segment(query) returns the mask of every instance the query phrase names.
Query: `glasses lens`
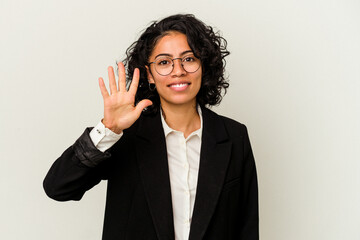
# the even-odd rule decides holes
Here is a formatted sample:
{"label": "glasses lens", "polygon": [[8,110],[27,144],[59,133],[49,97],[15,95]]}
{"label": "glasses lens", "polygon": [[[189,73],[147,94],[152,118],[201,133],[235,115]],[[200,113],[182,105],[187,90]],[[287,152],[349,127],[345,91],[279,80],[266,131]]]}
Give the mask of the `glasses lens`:
{"label": "glasses lens", "polygon": [[[159,74],[164,76],[168,75],[172,72],[174,65],[173,61],[171,58],[167,57],[160,57],[154,62],[155,68],[155,69]],[[186,56],[181,59],[181,62],[182,66],[186,72],[191,73],[196,72],[200,67],[200,59],[196,58],[195,56],[191,54]]]}
{"label": "glasses lens", "polygon": [[200,65],[200,60],[193,55],[189,55],[182,58],[182,63],[183,67],[186,72],[191,73],[195,72],[199,69]]}
{"label": "glasses lens", "polygon": [[155,62],[155,70],[161,75],[166,75],[170,74],[173,68],[173,63],[171,58],[165,57],[160,57],[162,58],[158,58]]}

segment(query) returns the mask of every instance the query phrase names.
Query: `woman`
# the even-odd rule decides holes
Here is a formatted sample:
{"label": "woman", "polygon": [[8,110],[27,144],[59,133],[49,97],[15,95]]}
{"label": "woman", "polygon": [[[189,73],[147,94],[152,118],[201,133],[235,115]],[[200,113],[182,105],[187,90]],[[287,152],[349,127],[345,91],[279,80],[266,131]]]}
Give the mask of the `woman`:
{"label": "woman", "polygon": [[[240,239],[249,240],[258,239],[258,203],[256,170],[246,127],[235,121],[218,115],[205,107],[220,103],[222,90],[226,90],[228,84],[224,77],[225,58],[229,53],[226,49],[226,41],[207,26],[192,15],[173,15],[150,25],[133,45],[128,49],[126,62],[128,77],[127,82],[123,63],[118,64],[119,81],[116,85],[113,67],[108,68],[110,93],[106,89],[103,78],[99,78],[99,85],[104,101],[104,118],[95,128],[86,130],[80,138],[57,159],[44,180],[44,188],[49,197],[59,201],[80,200],[85,192],[104,179],[108,180],[108,185],[103,235],[103,239]],[[127,91],[126,81],[129,87]]]}

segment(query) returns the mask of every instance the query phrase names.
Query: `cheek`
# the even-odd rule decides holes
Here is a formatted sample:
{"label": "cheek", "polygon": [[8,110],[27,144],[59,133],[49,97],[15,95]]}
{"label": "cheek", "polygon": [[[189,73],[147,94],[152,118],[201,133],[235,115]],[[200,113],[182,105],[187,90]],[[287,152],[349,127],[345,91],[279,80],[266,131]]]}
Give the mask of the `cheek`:
{"label": "cheek", "polygon": [[156,84],[156,85],[160,87],[166,87],[167,77],[162,76],[158,76],[154,79]]}
{"label": "cheek", "polygon": [[198,77],[200,84],[202,81],[202,67],[200,67],[200,68],[197,72],[198,76],[197,74],[197,79]]}
{"label": "cheek", "polygon": [[202,81],[202,76],[201,72],[200,72],[196,79],[198,80],[196,81],[198,86],[199,86],[200,89]]}
{"label": "cheek", "polygon": [[155,77],[154,78],[154,82],[156,86],[158,93],[160,94],[164,93],[163,94],[168,90],[166,83],[167,81],[167,77],[161,76],[157,76]]}

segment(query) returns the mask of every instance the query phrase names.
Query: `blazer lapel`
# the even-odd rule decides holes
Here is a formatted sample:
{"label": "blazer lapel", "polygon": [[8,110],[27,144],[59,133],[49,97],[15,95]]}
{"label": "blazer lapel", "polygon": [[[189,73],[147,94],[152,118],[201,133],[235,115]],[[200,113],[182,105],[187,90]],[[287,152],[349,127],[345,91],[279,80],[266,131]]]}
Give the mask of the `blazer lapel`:
{"label": "blazer lapel", "polygon": [[160,113],[155,116],[146,116],[139,118],[139,125],[137,133],[137,158],[144,189],[158,238],[159,239],[174,239],[174,232],[172,206],[171,193],[166,146],[166,143],[163,129],[161,124]]}
{"label": "blazer lapel", "polygon": [[224,124],[218,115],[211,111],[205,108],[202,108],[203,120],[203,129],[199,171],[196,196],[191,225],[189,239],[192,240],[202,239],[205,233],[215,209],[220,194],[222,189],[231,152],[231,143],[228,139],[228,136]]}

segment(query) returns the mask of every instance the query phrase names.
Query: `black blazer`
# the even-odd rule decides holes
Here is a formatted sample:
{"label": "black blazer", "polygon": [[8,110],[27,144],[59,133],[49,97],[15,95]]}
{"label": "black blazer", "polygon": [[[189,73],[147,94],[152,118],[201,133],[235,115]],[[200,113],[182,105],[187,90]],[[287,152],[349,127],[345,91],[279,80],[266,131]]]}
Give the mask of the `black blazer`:
{"label": "black blazer", "polygon": [[[106,206],[103,233],[103,240],[140,239],[152,239],[167,240],[174,239],[174,233],[171,194],[165,137],[160,118],[160,114],[153,116],[141,116],[129,129],[125,130],[121,139],[110,149],[104,153],[96,149],[89,136],[90,129],[86,129],[83,135],[54,162],[44,181],[44,188],[48,196],[59,201],[80,200],[85,192],[104,179],[108,179]],[[259,240],[258,219],[258,195],[256,169],[247,131],[245,126],[233,120],[220,116],[208,109],[202,107],[203,121],[203,129],[197,190],[189,236],[189,240],[219,240],[230,239]]]}

